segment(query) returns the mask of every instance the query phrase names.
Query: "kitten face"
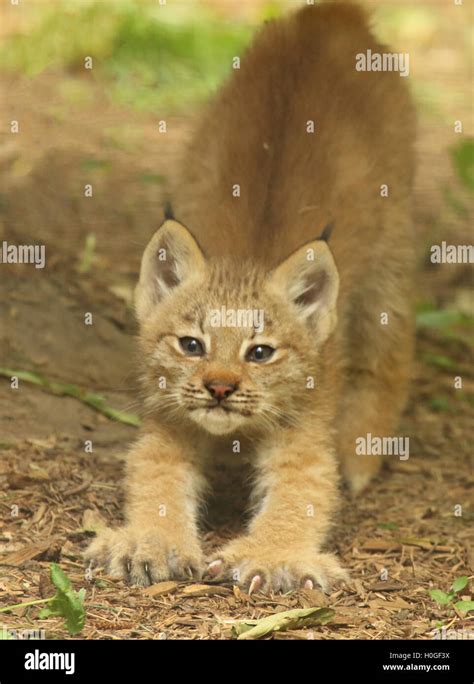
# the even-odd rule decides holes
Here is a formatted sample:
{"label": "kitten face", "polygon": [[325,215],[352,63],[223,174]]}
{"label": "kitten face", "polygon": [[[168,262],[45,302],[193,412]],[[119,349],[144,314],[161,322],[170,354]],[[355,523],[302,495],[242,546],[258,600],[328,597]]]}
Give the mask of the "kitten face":
{"label": "kitten face", "polygon": [[[301,394],[305,392],[306,372],[308,367],[307,348],[311,343],[307,334],[289,321],[265,292],[257,273],[248,274],[248,280],[231,276],[229,264],[225,275],[226,287],[216,286],[224,269],[222,264],[208,278],[197,282],[191,287],[183,285],[182,291],[176,293],[167,305],[156,311],[155,323],[147,327],[147,371],[148,407],[167,408],[168,413],[187,417],[212,434],[225,434],[253,425],[271,427],[274,422],[295,420]],[[159,377],[166,377],[166,389],[159,388]],[[252,298],[251,292],[258,293],[261,287],[261,295]]]}
{"label": "kitten face", "polygon": [[[309,392],[308,377],[313,373],[321,340],[321,325],[316,328],[310,322],[315,305],[307,275],[299,262],[296,279],[288,259],[270,275],[254,265],[238,263],[229,259],[208,262],[196,252],[193,243],[177,245],[171,237],[161,234],[161,240],[145,253],[141,279],[137,293],[137,305],[141,326],[141,338],[145,367],[146,408],[150,413],[161,412],[178,421],[189,420],[215,436],[245,430],[270,430],[280,423],[295,423]],[[168,262],[164,274],[157,258],[159,244],[166,244]],[[318,264],[318,288],[323,280]],[[148,258],[158,265],[158,271],[153,270]],[[321,309],[321,322],[328,315]],[[317,298],[323,297],[323,291],[318,291]]]}

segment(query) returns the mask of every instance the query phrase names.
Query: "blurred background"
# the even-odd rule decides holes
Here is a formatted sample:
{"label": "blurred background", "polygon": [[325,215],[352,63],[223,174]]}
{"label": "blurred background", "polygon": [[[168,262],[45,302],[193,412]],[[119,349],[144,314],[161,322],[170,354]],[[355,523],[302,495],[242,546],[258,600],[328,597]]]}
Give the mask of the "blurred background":
{"label": "blurred background", "polygon": [[[49,560],[60,560],[74,581],[83,585],[81,549],[102,514],[108,523],[120,520],[120,468],[116,459],[136,435],[138,412],[132,297],[142,251],[163,218],[162,207],[170,172],[201,106],[220,83],[262,22],[304,3],[282,0],[113,0],[1,0],[0,9],[0,243],[46,245],[46,269],[39,270],[30,265],[0,264],[0,549],[7,572],[0,576],[0,598],[13,602],[41,594]],[[472,242],[472,194],[474,187],[472,84],[472,4],[466,0],[379,1],[362,3],[373,11],[373,31],[395,51],[410,53],[409,83],[419,115],[414,232],[418,247],[418,281],[414,289],[418,341],[411,400],[399,432],[410,437],[410,461],[389,463],[391,478],[381,478],[355,508],[347,500],[335,538],[338,550],[359,581],[357,592],[337,600],[354,612],[335,629],[342,638],[428,638],[434,624],[467,625],[461,613],[450,617],[422,598],[431,586],[448,587],[456,573],[474,567],[471,525],[474,380],[472,373],[472,264],[431,264],[430,248],[434,243],[465,244]],[[113,612],[118,589],[98,580],[101,602],[88,619],[85,636],[99,638],[109,626],[115,636],[137,636],[135,602],[141,601],[144,638],[156,633],[156,605],[122,587],[120,615]],[[188,621],[185,626],[167,626],[172,633],[219,639],[220,627],[213,621]],[[378,580],[381,568],[390,568],[392,613],[386,612],[387,600],[368,593]],[[382,557],[372,552],[390,549],[402,535],[408,547]],[[47,632],[64,637],[63,629],[50,619]],[[334,637],[332,625],[322,628],[323,639]],[[235,603],[218,609],[226,615],[234,612]],[[165,605],[160,619],[170,621],[169,606]],[[20,516],[12,518],[11,505],[19,506]],[[19,378],[19,389],[12,389],[11,376]],[[463,515],[453,515],[454,506],[461,506]],[[443,554],[433,551],[441,539]],[[125,613],[129,626],[118,626]],[[89,440],[94,453],[84,450]],[[288,606],[301,605],[291,597]]]}
{"label": "blurred background", "polygon": [[[117,263],[116,242],[127,243],[132,251],[122,269],[136,268],[140,249],[130,243],[146,240],[160,219],[158,213],[169,166],[186,133],[190,118],[230,70],[232,57],[242,53],[256,27],[266,20],[302,4],[301,0],[165,0],[55,0],[4,0],[0,7],[0,65],[2,81],[2,142],[0,161],[5,183],[0,200],[1,229],[17,240],[38,239],[46,243],[50,266],[66,260],[74,268],[79,250],[93,243],[95,271]],[[419,170],[417,181],[418,232],[427,238],[422,247],[448,237],[446,230],[466,230],[469,207],[468,190],[472,189],[472,63],[470,51],[473,30],[472,4],[439,1],[403,2],[381,0],[362,3],[373,11],[374,32],[397,51],[410,52],[410,85],[418,107],[420,124],[418,143]],[[84,184],[93,184],[94,198],[84,199]],[[19,134],[9,133],[9,120],[20,121]],[[159,134],[158,121],[167,120],[167,135]],[[462,132],[455,132],[455,121],[462,122]]]}
{"label": "blurred background", "polygon": [[[162,219],[162,207],[170,172],[201,106],[231,71],[232,57],[242,54],[255,30],[264,21],[304,4],[299,0],[41,0],[4,0],[0,6],[0,132],[0,239],[17,244],[44,243],[48,265],[44,271],[21,265],[1,265],[0,313],[3,323],[0,344],[0,371],[8,379],[12,368],[105,393],[121,408],[134,405],[135,381],[131,335],[135,331],[131,302],[142,250]],[[471,242],[473,171],[472,60],[472,5],[441,1],[403,2],[381,0],[364,4],[372,12],[373,31],[395,51],[410,53],[409,82],[419,115],[415,232],[418,245],[420,276],[415,295],[420,338],[428,345],[423,358],[438,379],[439,372],[454,371],[471,358],[472,265],[430,263],[430,246],[442,242],[463,244]],[[5,435],[48,434],[52,428],[77,432],[77,402],[61,401],[61,411],[51,410],[48,402],[60,400],[33,392],[24,400],[32,402],[21,426],[11,418],[3,421]],[[450,390],[429,398],[437,410],[451,411],[461,402],[473,403],[471,393]],[[95,313],[94,326],[84,326],[84,311]],[[9,389],[3,396],[5,412],[12,411]],[[18,133],[12,132],[11,121],[18,121]],[[32,374],[26,381],[41,384]],[[166,134],[159,126],[166,121]]]}

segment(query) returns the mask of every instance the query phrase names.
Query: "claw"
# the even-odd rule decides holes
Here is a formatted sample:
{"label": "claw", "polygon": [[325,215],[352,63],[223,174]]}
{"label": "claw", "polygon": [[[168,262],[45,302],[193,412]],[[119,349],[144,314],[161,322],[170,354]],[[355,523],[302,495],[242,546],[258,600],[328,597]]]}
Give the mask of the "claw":
{"label": "claw", "polygon": [[153,583],[153,579],[150,571],[149,564],[148,562],[144,562],[143,568],[148,580],[150,585],[154,584]]}
{"label": "claw", "polygon": [[126,579],[129,580],[131,573],[132,567],[132,563],[130,558],[126,558],[124,561],[124,565],[125,569]]}
{"label": "claw", "polygon": [[90,581],[93,579],[93,572],[96,566],[93,562],[92,558],[86,565],[84,571],[85,580]]}
{"label": "claw", "polygon": [[261,588],[262,584],[262,579],[260,575],[255,575],[252,579],[249,589],[248,594],[251,595],[254,591],[258,591]]}

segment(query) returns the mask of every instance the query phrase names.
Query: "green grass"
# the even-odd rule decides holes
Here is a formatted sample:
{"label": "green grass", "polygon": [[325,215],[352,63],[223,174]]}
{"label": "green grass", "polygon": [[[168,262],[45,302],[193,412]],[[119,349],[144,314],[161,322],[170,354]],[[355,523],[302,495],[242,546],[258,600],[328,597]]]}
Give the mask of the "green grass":
{"label": "green grass", "polygon": [[[19,71],[33,77],[48,69],[63,70],[101,81],[115,100],[140,109],[152,110],[162,107],[181,109],[188,103],[198,101],[206,97],[230,71],[233,57],[242,53],[252,34],[252,28],[244,23],[219,21],[197,10],[178,22],[172,11],[165,11],[154,3],[118,2],[111,4],[96,2],[80,5],[65,2],[43,12],[27,34],[9,37],[0,48],[0,66],[5,69]],[[85,57],[93,57],[93,69],[84,69]]]}
{"label": "green grass", "polygon": [[458,176],[461,182],[467,190],[474,193],[474,138],[468,137],[457,145],[449,149],[452,162],[456,170]]}

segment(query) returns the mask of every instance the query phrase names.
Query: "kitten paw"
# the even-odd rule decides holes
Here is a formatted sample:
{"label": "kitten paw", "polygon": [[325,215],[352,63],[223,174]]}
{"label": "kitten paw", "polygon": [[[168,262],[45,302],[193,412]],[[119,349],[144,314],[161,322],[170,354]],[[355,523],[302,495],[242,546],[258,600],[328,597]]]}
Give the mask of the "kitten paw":
{"label": "kitten paw", "polygon": [[144,586],[148,586],[160,581],[173,579],[180,580],[198,579],[202,576],[203,562],[201,551],[194,540],[180,540],[180,544],[168,543],[161,534],[154,531],[144,531],[130,526],[117,529],[108,528],[100,532],[85,551],[84,558],[91,568],[101,566],[105,568],[111,576],[123,579],[129,583]]}
{"label": "kitten paw", "polygon": [[235,581],[250,594],[256,591],[271,592],[286,592],[299,588],[311,589],[317,587],[326,592],[341,582],[349,579],[348,573],[344,570],[335,555],[304,551],[289,551],[279,552],[273,549],[257,549],[243,541],[236,544],[232,543],[222,549],[215,560],[208,565],[205,575],[217,579]]}

